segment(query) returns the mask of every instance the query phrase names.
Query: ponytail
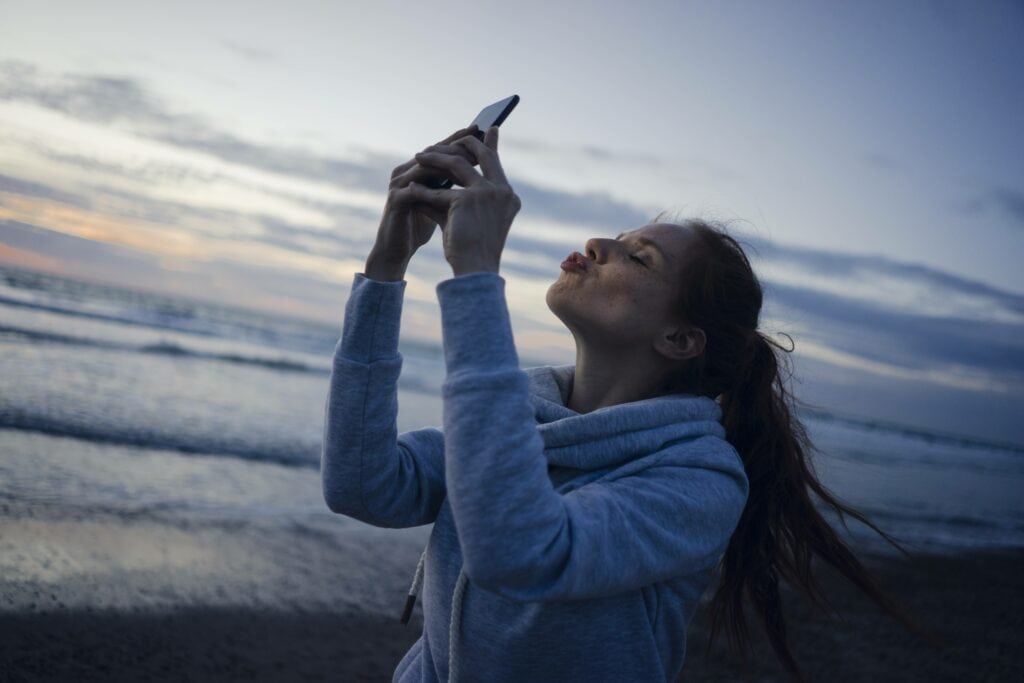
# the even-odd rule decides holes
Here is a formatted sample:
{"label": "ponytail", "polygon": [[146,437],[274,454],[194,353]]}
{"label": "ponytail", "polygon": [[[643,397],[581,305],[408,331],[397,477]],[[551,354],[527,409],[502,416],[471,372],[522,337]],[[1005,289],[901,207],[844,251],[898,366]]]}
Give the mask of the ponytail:
{"label": "ponytail", "polygon": [[701,239],[703,250],[689,265],[680,299],[686,319],[706,332],[705,354],[674,377],[675,390],[709,396],[719,401],[726,438],[742,458],[749,484],[748,500],[720,563],[720,581],[710,605],[709,648],[723,626],[735,651],[748,652],[750,647],[745,612],[745,598],[749,600],[763,624],[768,640],[784,668],[799,680],[804,680],[788,644],[779,588],[780,577],[803,592],[821,609],[835,612],[812,573],[812,559],[817,556],[839,572],[894,617],[919,634],[923,632],[880,588],[877,582],[816,508],[811,494],[845,520],[846,515],[866,524],[905,555],[899,544],[859,512],[841,502],[819,482],[809,456],[814,449],[803,425],[795,415],[796,401],[781,374],[779,350],[788,354],[794,349],[784,347],[757,330],[763,292],[741,247],[730,235],[700,220],[686,223]]}

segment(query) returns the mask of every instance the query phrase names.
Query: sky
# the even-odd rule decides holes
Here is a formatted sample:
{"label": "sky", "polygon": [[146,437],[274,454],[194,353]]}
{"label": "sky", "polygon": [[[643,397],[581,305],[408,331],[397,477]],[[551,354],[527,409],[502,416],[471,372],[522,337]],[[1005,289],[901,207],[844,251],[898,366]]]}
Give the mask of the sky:
{"label": "sky", "polygon": [[[572,363],[572,337],[542,302],[563,258],[588,240],[640,227],[662,211],[722,221],[744,242],[767,292],[763,330],[793,336],[797,395],[827,410],[955,433],[1024,444],[1024,122],[1024,2],[589,2],[361,3],[339,2],[0,2],[0,263],[340,323],[352,276],[361,271],[376,234],[391,169],[470,121],[483,106],[514,93],[522,100],[502,129],[499,154],[521,204],[501,264],[520,357],[542,363]],[[417,253],[408,271],[402,337],[440,342],[436,284],[452,276],[437,237]]]}

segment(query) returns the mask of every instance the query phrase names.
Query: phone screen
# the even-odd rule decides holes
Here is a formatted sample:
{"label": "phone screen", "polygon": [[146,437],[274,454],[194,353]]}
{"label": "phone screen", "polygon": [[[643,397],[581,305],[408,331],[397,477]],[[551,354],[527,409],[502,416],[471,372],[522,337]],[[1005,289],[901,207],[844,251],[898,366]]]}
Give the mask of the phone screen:
{"label": "phone screen", "polygon": [[[483,108],[472,123],[477,125],[478,129],[474,134],[478,139],[483,140],[485,132],[489,127],[501,125],[518,103],[520,99],[518,95],[513,95]],[[440,189],[447,189],[453,186],[452,180],[445,178],[437,178],[423,182],[429,187]]]}
{"label": "phone screen", "polygon": [[485,131],[492,126],[500,126],[518,103],[519,99],[519,95],[514,95],[494,103],[484,108],[477,116],[472,123],[478,125],[477,137],[483,139]]}

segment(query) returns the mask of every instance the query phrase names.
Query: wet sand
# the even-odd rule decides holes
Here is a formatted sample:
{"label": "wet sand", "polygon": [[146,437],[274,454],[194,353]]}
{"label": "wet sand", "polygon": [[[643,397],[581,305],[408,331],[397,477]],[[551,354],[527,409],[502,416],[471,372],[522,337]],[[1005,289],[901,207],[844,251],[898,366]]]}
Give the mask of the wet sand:
{"label": "wet sand", "polygon": [[[397,619],[420,547],[416,538],[400,533],[385,541],[354,531],[344,533],[293,524],[289,527],[173,523],[91,515],[88,520],[49,519],[37,514],[0,520],[0,566],[0,681],[390,681],[392,670],[423,628],[419,604],[408,627]],[[936,648],[905,629],[836,577],[822,571],[823,582],[844,618],[830,621],[802,598],[786,593],[792,647],[811,681],[1024,681],[1024,550],[937,555],[917,554],[911,559],[867,556],[887,590],[949,643]],[[705,615],[699,614],[692,626],[683,681],[788,681],[755,628],[755,654],[746,670],[720,644],[705,657]],[[26,571],[25,552],[38,566]],[[13,552],[22,552],[21,564],[11,562]]]}
{"label": "wet sand", "polygon": [[[953,555],[913,554],[911,559],[861,555],[861,559],[872,568],[886,592],[896,599],[917,622],[934,633],[944,643],[934,646],[886,615],[865,596],[829,570],[819,572],[826,593],[841,615],[833,619],[824,615],[806,599],[787,590],[784,594],[791,647],[808,681],[879,683],[885,681],[1024,681],[1024,548],[1002,551],[971,551]],[[706,655],[707,614],[700,612],[691,625],[687,660],[680,681],[788,681],[765,638],[757,630],[753,655],[745,668],[735,661],[720,642]]]}

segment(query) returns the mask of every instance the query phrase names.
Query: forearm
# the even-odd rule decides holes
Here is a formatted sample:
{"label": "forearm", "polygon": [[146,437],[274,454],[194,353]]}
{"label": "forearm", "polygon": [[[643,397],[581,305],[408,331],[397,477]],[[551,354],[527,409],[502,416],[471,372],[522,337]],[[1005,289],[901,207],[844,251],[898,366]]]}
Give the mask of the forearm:
{"label": "forearm", "polygon": [[488,272],[450,279],[437,287],[441,304],[447,372],[444,388],[444,416],[447,489],[470,578],[486,583],[498,582],[532,564],[547,541],[562,527],[564,517],[561,503],[548,477],[543,441],[537,430],[534,411],[530,402],[527,375],[519,368],[504,293],[504,282]]}
{"label": "forearm", "polygon": [[419,444],[418,449],[404,448],[397,441],[397,383],[403,362],[397,348],[404,282],[377,282],[362,275],[356,275],[346,310],[342,336],[335,350],[326,407],[321,469],[324,499],[332,510],[378,526],[412,526],[430,518],[443,487],[443,461],[432,453],[432,439],[425,433],[409,440],[409,445]]}

